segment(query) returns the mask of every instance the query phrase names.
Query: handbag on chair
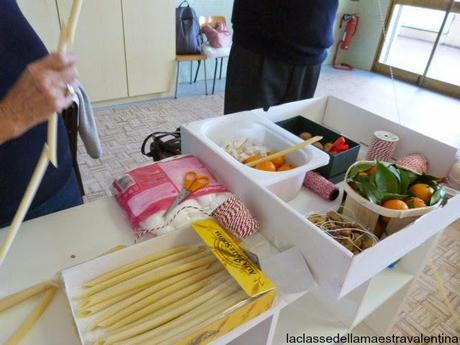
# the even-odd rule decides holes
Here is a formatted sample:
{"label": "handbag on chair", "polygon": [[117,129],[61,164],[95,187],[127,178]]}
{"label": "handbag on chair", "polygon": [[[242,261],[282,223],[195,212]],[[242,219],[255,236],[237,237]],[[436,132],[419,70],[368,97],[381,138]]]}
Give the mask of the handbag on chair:
{"label": "handbag on chair", "polygon": [[176,9],[176,54],[182,55],[187,54],[199,54],[202,50],[202,41],[200,25],[198,18],[194,10],[189,5],[187,1],[183,1]]}

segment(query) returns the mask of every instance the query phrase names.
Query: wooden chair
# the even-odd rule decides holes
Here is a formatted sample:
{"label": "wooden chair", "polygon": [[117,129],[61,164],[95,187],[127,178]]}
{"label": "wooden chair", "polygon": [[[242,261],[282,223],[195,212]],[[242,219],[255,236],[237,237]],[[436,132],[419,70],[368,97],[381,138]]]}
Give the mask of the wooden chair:
{"label": "wooden chair", "polygon": [[195,80],[196,81],[199,69],[202,61],[204,65],[205,87],[205,94],[208,95],[207,86],[207,77],[206,64],[207,54],[186,54],[182,55],[176,55],[176,79],[175,94],[174,98],[177,99],[178,88],[180,71],[180,62],[190,62],[190,85],[193,81],[193,61],[198,61],[198,66],[196,71]]}
{"label": "wooden chair", "polygon": [[[231,47],[219,48],[214,48],[209,45],[205,43],[203,46],[203,53],[207,55],[207,57],[211,59],[215,59],[215,64],[213,82],[212,94],[214,94],[219,60],[220,58],[220,66],[219,81],[222,77],[223,59],[229,57]],[[227,22],[225,16],[201,16],[199,19],[200,27],[203,27],[205,25],[209,25],[215,27],[220,24],[227,26]]]}

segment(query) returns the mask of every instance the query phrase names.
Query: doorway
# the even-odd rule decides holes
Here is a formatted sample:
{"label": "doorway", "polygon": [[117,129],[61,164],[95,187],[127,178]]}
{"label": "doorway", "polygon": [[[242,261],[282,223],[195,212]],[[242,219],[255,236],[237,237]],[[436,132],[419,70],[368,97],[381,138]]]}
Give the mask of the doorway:
{"label": "doorway", "polygon": [[394,77],[443,93],[460,98],[460,0],[393,0],[390,4],[390,8],[385,23],[385,32],[382,36],[374,63],[373,70],[377,72],[389,75],[393,73]]}

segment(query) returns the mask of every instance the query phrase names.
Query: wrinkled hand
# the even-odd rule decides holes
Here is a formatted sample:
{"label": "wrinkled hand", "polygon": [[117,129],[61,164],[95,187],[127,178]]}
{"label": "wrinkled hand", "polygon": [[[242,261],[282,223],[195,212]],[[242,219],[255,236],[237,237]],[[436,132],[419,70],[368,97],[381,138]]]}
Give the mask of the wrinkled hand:
{"label": "wrinkled hand", "polygon": [[29,65],[1,102],[2,111],[12,122],[14,130],[11,137],[17,137],[36,125],[45,121],[55,112],[60,112],[70,106],[72,102],[72,96],[69,94],[67,85],[76,86],[78,73],[76,69],[77,59],[74,55],[65,53],[54,53]]}

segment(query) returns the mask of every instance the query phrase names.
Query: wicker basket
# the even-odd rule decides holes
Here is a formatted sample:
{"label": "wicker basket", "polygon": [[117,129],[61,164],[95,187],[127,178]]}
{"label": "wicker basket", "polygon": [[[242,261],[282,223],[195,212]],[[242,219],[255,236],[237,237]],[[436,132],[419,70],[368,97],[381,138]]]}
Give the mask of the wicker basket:
{"label": "wicker basket", "polygon": [[[362,196],[357,192],[346,182],[350,171],[354,166],[366,163],[372,163],[372,161],[359,161],[352,165],[348,170],[346,174],[344,188],[346,196],[344,207],[344,214],[352,217],[362,224],[370,229],[373,229],[376,234],[380,233],[377,229],[380,216],[385,217],[390,219],[386,225],[385,231],[387,234],[391,234],[399,230],[425,214],[437,208],[441,205],[442,201],[441,201],[434,205],[406,210],[394,210],[383,207],[370,201]],[[390,164],[382,162],[384,164]]]}

